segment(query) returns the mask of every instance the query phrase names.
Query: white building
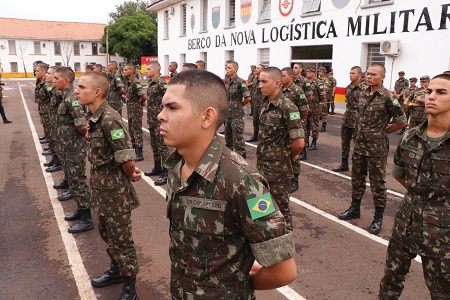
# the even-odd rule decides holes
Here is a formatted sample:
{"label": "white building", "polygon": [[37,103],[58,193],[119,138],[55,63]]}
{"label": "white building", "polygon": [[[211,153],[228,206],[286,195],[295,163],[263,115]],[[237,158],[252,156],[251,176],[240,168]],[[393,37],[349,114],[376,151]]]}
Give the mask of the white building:
{"label": "white building", "polygon": [[[224,75],[224,63],[231,58],[240,64],[239,75],[246,79],[250,65],[260,63],[280,67],[290,66],[295,62],[302,62],[305,67],[310,65],[321,66],[334,71],[339,87],[344,87],[349,83],[348,72],[352,66],[359,65],[365,70],[369,64],[376,62],[384,64],[388,68],[384,85],[392,90],[398,71],[405,71],[407,77],[419,77],[426,74],[432,76],[450,69],[450,0],[421,1],[417,0],[333,0],[329,1],[311,0],[240,0],[188,0],[184,1],[168,0],[155,0],[147,8],[158,13],[158,48],[159,58],[166,76],[170,61],[176,61],[180,65],[184,62],[194,62],[201,59],[207,62],[207,69],[220,76]],[[343,101],[343,89],[338,89],[337,101]]]}
{"label": "white building", "polygon": [[[106,24],[67,22],[41,21],[4,18],[0,18],[0,67],[3,77],[25,77],[25,66],[28,77],[33,77],[33,62],[40,60],[50,65],[70,66],[76,72],[78,77],[85,69],[85,65],[99,63],[103,65],[107,65],[107,59],[106,55],[100,52],[100,40],[103,35]],[[110,60],[114,60],[119,62],[123,62],[123,58],[115,56],[110,56]]]}

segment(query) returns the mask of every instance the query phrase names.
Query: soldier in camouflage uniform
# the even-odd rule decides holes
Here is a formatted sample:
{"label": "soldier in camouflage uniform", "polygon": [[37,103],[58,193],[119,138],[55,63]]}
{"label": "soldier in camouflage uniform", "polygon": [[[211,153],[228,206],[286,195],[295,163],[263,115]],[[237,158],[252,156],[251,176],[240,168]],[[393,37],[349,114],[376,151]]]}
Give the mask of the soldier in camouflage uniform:
{"label": "soldier in camouflage uniform", "polygon": [[[367,172],[369,172],[370,185],[374,199],[375,211],[374,219],[368,229],[371,234],[378,234],[381,230],[384,211],[386,204],[386,191],[385,182],[387,158],[389,150],[389,140],[387,134],[394,132],[406,126],[406,117],[397,99],[384,87],[382,83],[385,77],[385,66],[373,63],[366,72],[368,88],[363,91],[360,95],[358,110],[358,121],[354,152],[352,159],[352,203],[349,209],[338,215],[338,219],[345,220],[360,218],[360,204],[366,188],[366,180]],[[387,127],[392,117],[394,123]]]}
{"label": "soldier in camouflage uniform", "polygon": [[405,77],[405,72],[403,71],[401,71],[398,73],[399,79],[397,79],[394,86],[393,95],[397,98],[399,103],[403,106],[404,102],[403,91],[409,87],[409,82]]}
{"label": "soldier in camouflage uniform", "polygon": [[[47,64],[41,63],[37,67],[35,73],[36,79],[40,82],[36,86],[35,90],[36,98],[38,105],[38,109],[41,123],[43,127],[44,132],[44,136],[46,137],[47,142],[50,142],[51,137],[50,136],[49,111],[50,99],[50,95],[46,91],[47,86],[46,81],[45,75],[49,67]],[[42,153],[44,155],[52,155],[52,147],[48,147],[50,148]],[[42,140],[41,143],[45,143]]]}
{"label": "soldier in camouflage uniform", "polygon": [[128,125],[130,133],[132,143],[136,153],[136,161],[140,161],[144,160],[142,149],[143,149],[142,116],[143,118],[143,108],[146,104],[146,96],[145,92],[142,88],[142,85],[138,81],[135,76],[135,67],[131,64],[127,64],[124,69],[125,83],[125,91],[126,95],[127,107]]}
{"label": "soldier in camouflage uniform", "polygon": [[424,122],[427,118],[425,107],[425,93],[428,86],[430,82],[430,77],[427,75],[420,77],[420,88],[413,95],[413,96],[408,99],[408,105],[410,108],[410,120],[409,127],[412,128],[418,126]]}
{"label": "soldier in camouflage uniform", "polygon": [[[246,83],[250,93],[251,97],[253,97],[254,91],[253,81],[256,74],[255,75],[256,70],[256,66],[254,65],[250,65],[251,71],[248,76]],[[249,115],[249,116],[253,116],[253,108],[254,104],[252,100],[250,103],[251,109]]]}
{"label": "soldier in camouflage uniform", "polygon": [[265,66],[258,64],[256,67],[254,75],[252,84],[253,88],[253,94],[251,94],[252,115],[254,132],[252,137],[245,142],[254,142],[258,140],[259,126],[259,119],[261,112],[261,110],[264,105],[263,101],[264,97],[261,92],[259,84],[259,76],[262,70],[264,70]]}
{"label": "soldier in camouflage uniform", "polygon": [[175,76],[178,72],[177,73],[178,64],[174,61],[170,62],[170,63],[168,68],[170,73],[169,76],[171,78]]}
{"label": "soldier in camouflage uniform", "polygon": [[[305,121],[306,120],[309,108],[305,93],[302,89],[293,82],[293,70],[289,67],[282,68],[283,84],[281,89],[283,96],[290,100],[296,105],[300,113],[301,121],[302,128],[304,129]],[[301,172],[301,165],[299,159],[295,160],[293,158],[291,162],[293,167],[293,177],[291,180],[291,184],[290,193],[297,191],[299,187],[299,183],[298,178]]]}
{"label": "soldier in camouflage uniform", "polygon": [[161,67],[158,62],[154,61],[149,63],[147,67],[146,75],[149,79],[147,91],[147,119],[149,128],[151,145],[153,151],[154,165],[153,169],[144,173],[147,176],[161,175],[155,182],[156,186],[167,184],[167,171],[162,166],[163,163],[169,155],[169,150],[162,137],[159,131],[159,122],[157,118],[162,109],[162,99],[168,86],[165,80],[160,73]]}
{"label": "soldier in camouflage uniform", "polygon": [[384,276],[380,284],[379,299],[398,299],[402,292],[406,275],[409,271],[412,259],[417,255],[421,256],[424,278],[430,292],[431,299],[450,299],[450,201],[448,195],[450,184],[449,170],[450,158],[450,75],[442,74],[433,78],[427,89],[426,105],[429,119],[419,126],[408,130],[401,139],[394,158],[393,176],[408,190],[396,214],[392,235],[388,246]]}
{"label": "soldier in camouflage uniform", "polygon": [[294,250],[292,233],[287,231],[285,221],[269,192],[267,182],[263,176],[236,153],[225,147],[215,133],[222,123],[227,113],[227,94],[222,81],[218,76],[204,70],[190,70],[180,73],[172,79],[163,100],[163,109],[158,117],[165,143],[177,149],[169,157],[165,164],[169,171],[169,179],[167,191],[167,215],[170,221],[170,243],[171,273],[170,290],[173,299],[255,299],[254,289],[273,289],[290,282],[296,278],[296,266],[293,258]]}
{"label": "soldier in camouflage uniform", "polygon": [[346,96],[345,100],[346,104],[346,109],[344,114],[343,121],[341,129],[341,145],[342,151],[341,155],[342,159],[341,165],[333,169],[333,171],[338,172],[349,171],[348,161],[350,150],[350,141],[356,137],[356,131],[358,115],[359,98],[361,93],[365,88],[361,81],[362,71],[361,67],[357,66],[353,66],[350,71],[350,78],[351,82],[346,88]]}
{"label": "soldier in camouflage uniform", "polygon": [[328,108],[328,111],[330,115],[334,115],[335,105],[334,100],[336,91],[337,83],[336,79],[333,77],[334,75],[333,71],[328,73],[328,78],[330,82],[331,96],[331,97],[328,101],[329,103],[327,104]]}
{"label": "soldier in camouflage uniform", "polygon": [[108,65],[108,74],[110,83],[110,87],[108,95],[107,100],[110,106],[114,109],[122,116],[122,108],[123,104],[122,99],[125,93],[124,85],[121,77],[117,70],[117,61],[111,61]]}
{"label": "soldier in camouflage uniform", "polygon": [[250,94],[244,80],[237,76],[238,67],[238,63],[230,60],[226,65],[227,78],[225,84],[228,95],[228,113],[225,122],[225,139],[227,147],[235,151],[243,157],[246,158],[246,154],[245,141],[242,135],[244,130],[244,121],[243,119],[244,115],[243,106],[251,101]]}
{"label": "soldier in camouflage uniform", "polygon": [[265,97],[264,99],[266,104],[261,112],[259,142],[256,153],[257,159],[257,168],[267,179],[269,183],[272,196],[286,220],[287,228],[291,232],[293,228],[292,221],[292,215],[289,206],[289,196],[291,188],[291,181],[293,174],[292,160],[298,160],[300,152],[304,146],[304,132],[298,107],[281,93],[280,88],[282,81],[282,73],[278,68],[270,67],[262,71],[260,78],[261,91]]}
{"label": "soldier in camouflage uniform", "polygon": [[[315,67],[308,67],[307,73],[308,87],[312,93],[312,100],[309,104],[309,109],[305,127],[305,138],[306,146],[309,146],[309,140],[310,132],[313,139],[310,146],[308,148],[308,150],[316,150],[316,143],[319,136],[319,122],[321,110],[322,108],[321,103],[326,99],[326,95],[325,88],[322,82],[315,77],[315,73],[316,71]],[[306,159],[306,152],[304,152],[304,159]]]}
{"label": "soldier in camouflage uniform", "polygon": [[[91,283],[94,287],[102,287],[110,284],[124,282],[122,294],[118,300],[138,300],[135,285],[138,268],[137,257],[132,236],[131,219],[131,211],[139,206],[139,200],[131,182],[138,181],[141,177],[141,171],[135,167],[135,152],[132,147],[129,135],[124,125],[121,117],[115,110],[111,108],[106,100],[108,94],[109,84],[107,76],[100,73],[86,73],[81,76],[76,93],[81,104],[88,106],[89,111],[88,118],[90,126],[88,134],[90,170],[91,175],[90,179],[92,195],[92,205],[98,215],[98,224],[100,235],[107,245],[107,252],[111,260],[110,268],[100,276],[92,278]],[[96,92],[100,89],[101,93]]]}
{"label": "soldier in camouflage uniform", "polygon": [[68,67],[59,67],[55,73],[54,78],[55,88],[62,92],[58,94],[59,102],[57,114],[57,142],[59,146],[61,159],[69,187],[77,203],[77,209],[74,213],[65,216],[65,221],[80,221],[68,229],[69,233],[77,233],[93,229],[94,228],[92,220],[90,207],[91,203],[90,198],[90,193],[85,173],[86,161],[86,144],[84,138],[88,130],[84,112],[74,93],[73,83],[75,76],[74,72]]}
{"label": "soldier in camouflage uniform", "polygon": [[[403,109],[407,118],[408,121],[410,117],[410,109],[409,102],[414,99],[414,95],[418,90],[419,89],[416,85],[416,84],[418,80],[416,77],[412,77],[409,79],[410,85],[410,86],[403,91],[403,95],[404,101]],[[396,134],[403,134],[404,130],[400,132]],[[407,130],[404,128],[403,128],[403,129]]]}
{"label": "soldier in camouflage uniform", "polygon": [[325,99],[320,103],[321,110],[320,117],[321,122],[322,120],[322,125],[319,131],[321,132],[325,132],[326,130],[326,126],[329,108],[329,101],[331,97],[332,92],[330,80],[328,78],[326,74],[328,70],[324,67],[320,67],[318,71],[318,75],[319,75],[318,79],[322,82],[326,95]]}

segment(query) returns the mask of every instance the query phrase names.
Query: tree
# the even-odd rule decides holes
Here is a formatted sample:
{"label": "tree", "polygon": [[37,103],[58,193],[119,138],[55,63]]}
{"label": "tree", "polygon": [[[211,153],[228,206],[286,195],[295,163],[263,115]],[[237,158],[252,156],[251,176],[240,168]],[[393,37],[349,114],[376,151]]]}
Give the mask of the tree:
{"label": "tree", "polygon": [[74,42],[72,41],[62,41],[64,42],[60,42],[61,47],[61,51],[63,62],[65,66],[69,66],[69,63],[72,56],[74,49],[74,45],[73,47]]}
{"label": "tree", "polygon": [[147,15],[150,19],[156,23],[156,18],[157,16],[156,12],[150,12],[146,9],[148,5],[148,3],[144,1],[140,0],[135,0],[137,1],[126,1],[120,5],[116,6],[116,12],[110,12],[109,15],[111,19],[110,24],[114,23],[116,20],[122,17],[126,16],[130,16],[134,13],[139,12],[141,12]]}
{"label": "tree", "polygon": [[28,77],[27,70],[26,71],[25,57],[25,53],[28,47],[28,45],[19,40],[18,50],[19,50],[17,54],[16,54],[22,61],[23,66],[25,75],[25,77]]}

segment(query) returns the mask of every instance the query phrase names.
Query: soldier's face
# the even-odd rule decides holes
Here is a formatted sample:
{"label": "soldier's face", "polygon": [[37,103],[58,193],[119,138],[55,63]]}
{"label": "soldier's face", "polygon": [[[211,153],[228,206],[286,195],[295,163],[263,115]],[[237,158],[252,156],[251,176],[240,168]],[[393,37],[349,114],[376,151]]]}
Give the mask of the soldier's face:
{"label": "soldier's face", "polygon": [[431,81],[426,91],[425,100],[425,105],[427,113],[432,116],[441,115],[450,115],[450,81],[445,79],[440,78],[436,78]]}
{"label": "soldier's face", "polygon": [[109,63],[107,67],[108,72],[112,72],[111,73],[115,70],[115,66],[111,63]]}
{"label": "soldier's face", "polygon": [[259,64],[256,68],[256,74],[259,75],[260,75],[260,74],[263,69]]}
{"label": "soldier's face", "polygon": [[63,91],[66,87],[69,81],[67,77],[66,79],[61,73],[55,73],[53,80],[54,87],[59,90]]}
{"label": "soldier's face", "polygon": [[351,82],[355,82],[356,81],[360,78],[362,74],[361,74],[354,69],[352,70],[350,70],[349,77],[351,81]]}
{"label": "soldier's face", "polygon": [[41,79],[45,78],[45,73],[43,69],[39,68],[37,68],[35,72],[35,76],[37,79]]}
{"label": "soldier's face", "polygon": [[126,77],[130,77],[134,72],[133,71],[130,67],[125,67],[124,70],[124,74]]}
{"label": "soldier's face", "polygon": [[46,79],[46,82],[51,83],[53,83],[54,73],[55,75],[55,70],[53,69],[48,69],[48,70],[45,75]]}
{"label": "soldier's face", "polygon": [[303,70],[298,64],[294,64],[293,69],[293,74],[296,76],[300,74],[301,74],[302,70]]}
{"label": "soldier's face", "polygon": [[226,70],[226,74],[229,76],[233,76],[237,73],[237,69],[235,68],[233,64],[227,64],[225,70]]}
{"label": "soldier's face", "polygon": [[150,65],[147,66],[146,75],[148,77],[153,78],[153,77],[156,73],[156,69],[154,68]]}
{"label": "soldier's face", "polygon": [[399,79],[404,79],[404,74],[399,74]]}
{"label": "soldier's face", "polygon": [[102,93],[98,89],[94,89],[90,78],[83,76],[81,76],[79,80],[78,85],[75,91],[75,95],[77,96],[79,104],[84,105],[88,105],[94,103],[95,100],[98,93]]}
{"label": "soldier's face", "polygon": [[311,71],[307,70],[309,71],[306,71],[307,77],[309,79],[313,79],[315,76],[315,72]]}
{"label": "soldier's face", "polygon": [[281,82],[270,77],[269,73],[263,72],[260,75],[260,85],[261,93],[265,96],[269,96],[267,97],[271,98],[271,96],[275,96],[279,91]]}
{"label": "soldier's face", "polygon": [[410,81],[410,87],[414,87],[413,88],[416,86],[416,82],[414,81]]}
{"label": "soldier's face", "polygon": [[282,71],[283,81],[283,85],[286,87],[290,85],[292,81],[292,76],[287,73],[286,71]]}
{"label": "soldier's face", "polygon": [[176,69],[175,64],[170,64],[169,66],[169,70],[170,72],[174,72]]}
{"label": "soldier's face", "polygon": [[385,75],[382,70],[381,67],[376,66],[373,66],[369,67],[366,73],[367,83],[370,86],[376,86],[381,85],[385,77]]}
{"label": "soldier's face", "polygon": [[102,68],[100,67],[94,67],[94,71],[97,72],[102,72]]}

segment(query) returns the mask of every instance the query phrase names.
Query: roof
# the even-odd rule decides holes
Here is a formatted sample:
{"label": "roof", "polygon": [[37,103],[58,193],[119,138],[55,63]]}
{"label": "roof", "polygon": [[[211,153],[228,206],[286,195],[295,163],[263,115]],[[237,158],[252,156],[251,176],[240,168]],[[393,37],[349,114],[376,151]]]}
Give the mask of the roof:
{"label": "roof", "polygon": [[147,10],[152,11],[158,11],[165,8],[177,3],[182,2],[181,0],[154,0],[147,6]]}
{"label": "roof", "polygon": [[54,40],[75,40],[79,41],[86,40],[100,40],[104,33],[104,28],[107,24],[73,22],[47,21],[29,20],[9,18],[0,18],[0,37],[7,38],[41,39]]}

